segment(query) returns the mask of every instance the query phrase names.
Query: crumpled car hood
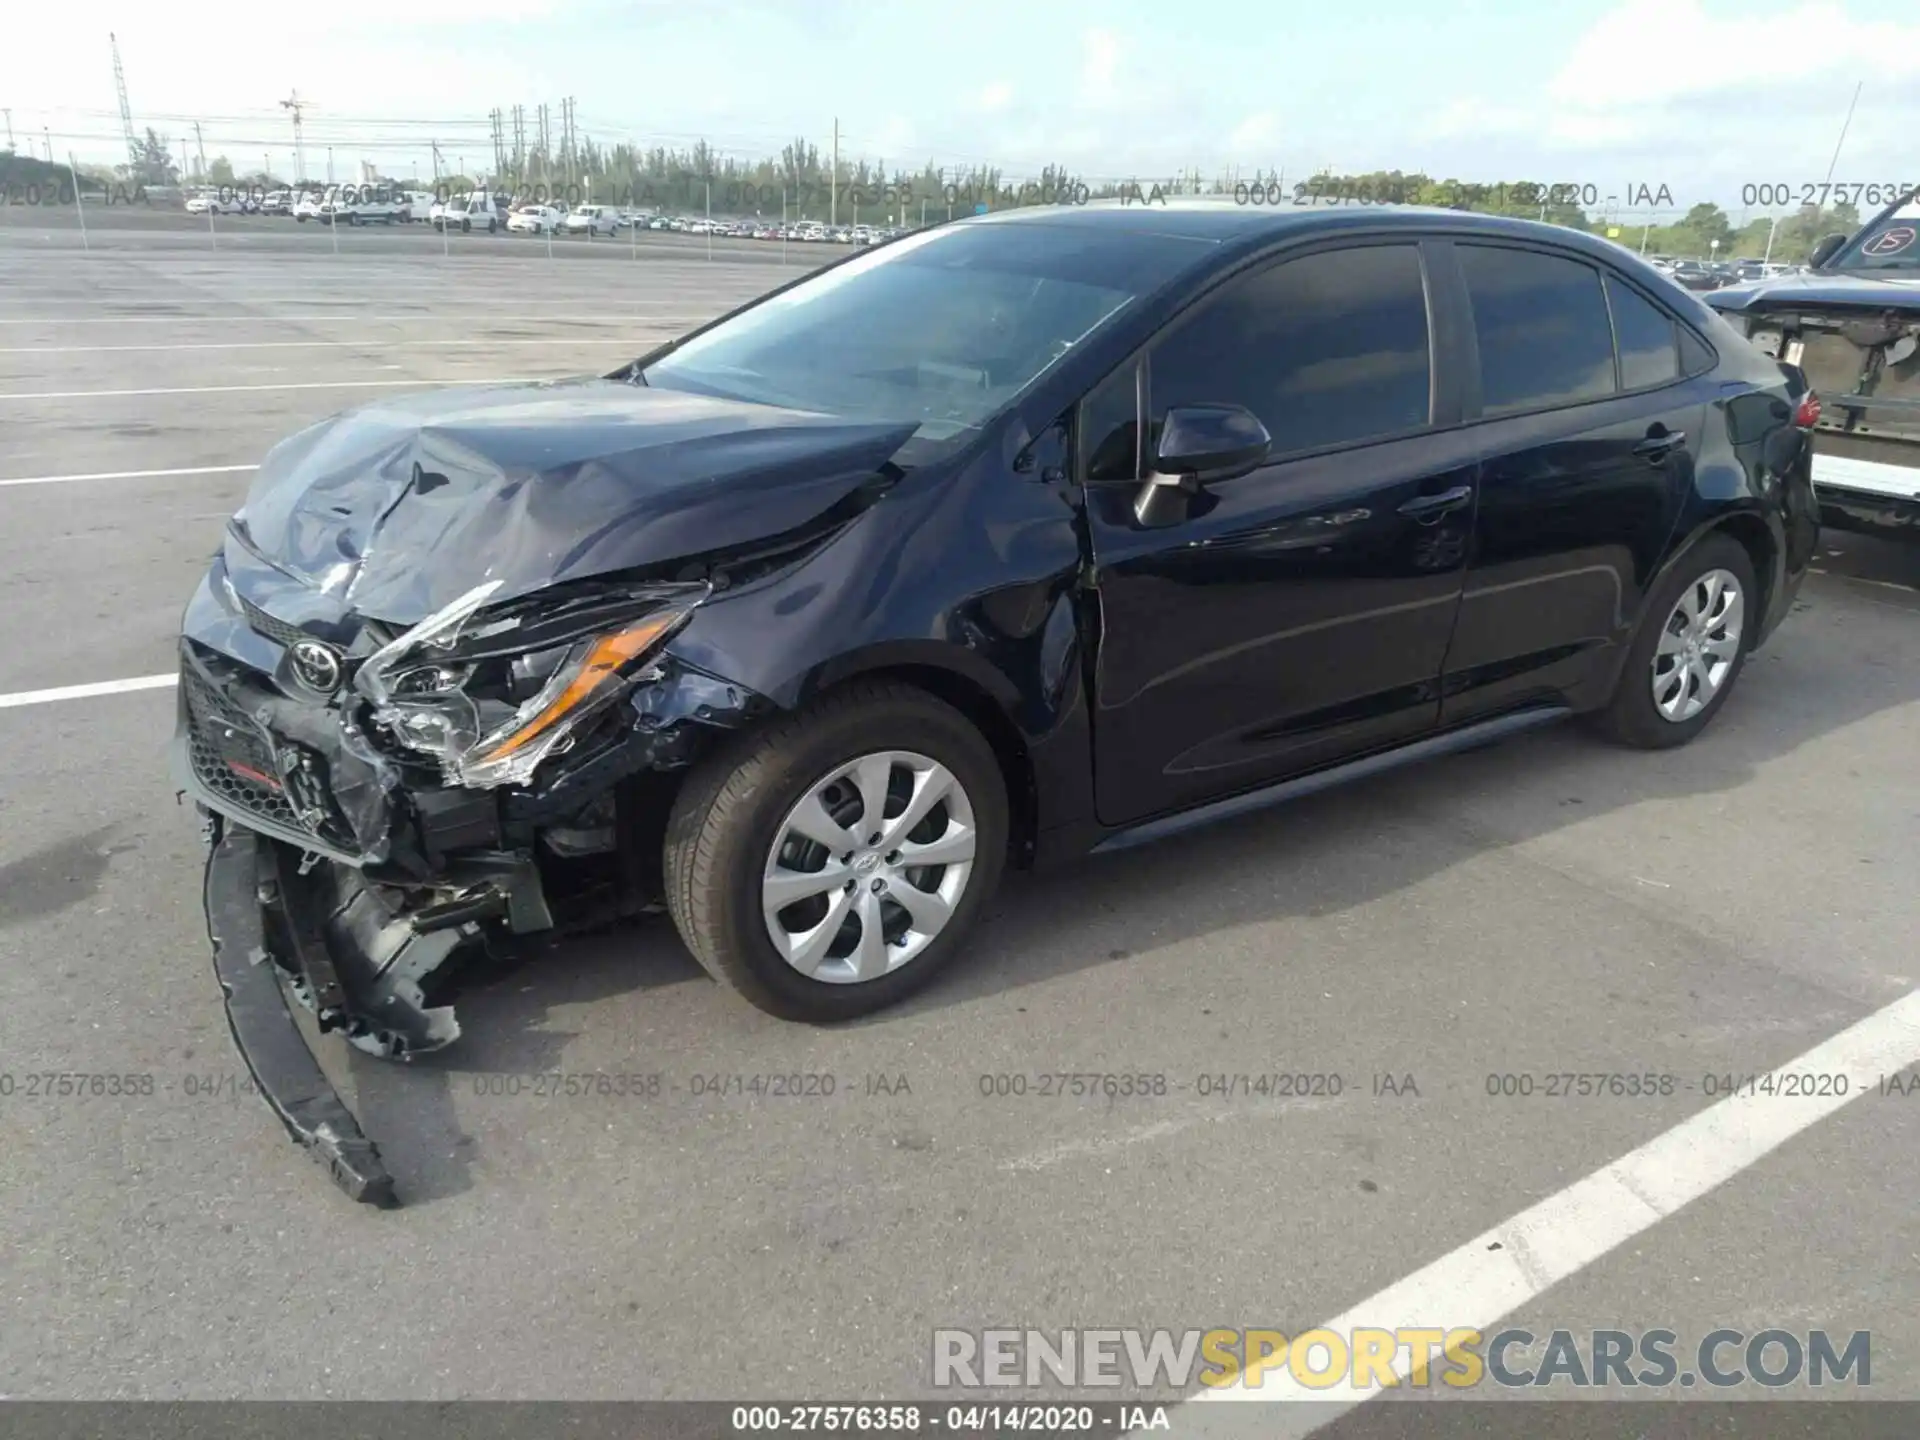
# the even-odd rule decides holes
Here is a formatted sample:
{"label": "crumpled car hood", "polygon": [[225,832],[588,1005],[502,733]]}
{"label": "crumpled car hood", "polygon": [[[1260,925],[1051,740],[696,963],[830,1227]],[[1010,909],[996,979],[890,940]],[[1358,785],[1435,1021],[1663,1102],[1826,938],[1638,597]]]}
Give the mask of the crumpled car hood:
{"label": "crumpled car hood", "polygon": [[397,625],[412,625],[484,581],[499,579],[501,601],[554,584],[719,551],[799,529],[866,484],[915,431],[911,423],[866,423],[600,379],[430,391],[381,401],[339,414],[283,441],[267,455],[227,538],[228,558],[237,569],[258,564],[233,553],[236,544],[354,612]]}

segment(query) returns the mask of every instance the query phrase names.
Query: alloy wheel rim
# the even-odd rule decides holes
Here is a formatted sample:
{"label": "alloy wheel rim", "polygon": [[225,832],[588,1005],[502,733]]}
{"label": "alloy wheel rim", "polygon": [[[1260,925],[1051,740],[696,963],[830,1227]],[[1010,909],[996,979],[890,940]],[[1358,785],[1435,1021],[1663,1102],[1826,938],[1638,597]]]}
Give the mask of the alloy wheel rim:
{"label": "alloy wheel rim", "polygon": [[1744,614],[1744,596],[1739,580],[1729,571],[1717,568],[1698,577],[1681,596],[1665,621],[1652,661],[1651,688],[1656,711],[1670,723],[1683,723],[1701,713],[1721,690],[1739,655]]}
{"label": "alloy wheel rim", "polygon": [[973,868],[977,838],[974,810],[963,785],[947,767],[915,751],[873,751],[841,765],[810,786],[780,824],[762,872],[761,905],[768,936],[785,962],[809,979],[836,984],[868,983],[912,963],[945,928],[964,895]]}

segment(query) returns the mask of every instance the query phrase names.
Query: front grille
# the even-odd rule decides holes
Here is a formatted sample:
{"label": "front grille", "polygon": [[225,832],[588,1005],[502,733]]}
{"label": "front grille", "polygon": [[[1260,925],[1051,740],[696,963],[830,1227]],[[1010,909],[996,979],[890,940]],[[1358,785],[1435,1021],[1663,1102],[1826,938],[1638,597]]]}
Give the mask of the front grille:
{"label": "front grille", "polygon": [[296,626],[277,619],[244,597],[238,597],[243,614],[250,628],[283,646],[288,646],[305,637],[305,632]]}
{"label": "front grille", "polygon": [[214,726],[233,733],[227,744],[233,757],[266,775],[276,774],[271,752],[251,721],[189,666],[181,672],[188,713],[188,754],[195,776],[216,795],[270,822],[297,830],[306,830],[282,792],[244,778],[229,767],[228,757],[213,740]]}

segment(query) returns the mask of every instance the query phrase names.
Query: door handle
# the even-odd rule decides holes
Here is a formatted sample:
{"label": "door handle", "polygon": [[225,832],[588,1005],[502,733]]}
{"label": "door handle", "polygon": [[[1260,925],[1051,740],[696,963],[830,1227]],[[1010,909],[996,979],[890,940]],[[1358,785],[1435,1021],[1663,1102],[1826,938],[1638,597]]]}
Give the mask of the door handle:
{"label": "door handle", "polygon": [[1686,436],[1684,431],[1671,431],[1655,436],[1650,436],[1633,447],[1632,454],[1657,462],[1664,459],[1676,448],[1685,442]]}
{"label": "door handle", "polygon": [[1398,506],[1399,513],[1425,522],[1467,505],[1472,499],[1474,491],[1472,485],[1462,485],[1436,494],[1415,496]]}

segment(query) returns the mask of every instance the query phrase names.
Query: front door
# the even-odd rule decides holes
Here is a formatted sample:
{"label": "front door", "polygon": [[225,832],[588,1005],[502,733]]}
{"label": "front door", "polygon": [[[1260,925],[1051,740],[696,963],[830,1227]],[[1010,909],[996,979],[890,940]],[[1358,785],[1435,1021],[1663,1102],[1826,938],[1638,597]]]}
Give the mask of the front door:
{"label": "front door", "polygon": [[[1334,247],[1269,264],[1223,285],[1175,320],[1136,362],[1113,376],[1082,405],[1080,432],[1101,628],[1095,684],[1094,732],[1097,810],[1103,823],[1120,824],[1246,790],[1416,736],[1437,724],[1440,674],[1461,591],[1477,479],[1473,441],[1449,423],[1457,403],[1435,361],[1426,250],[1400,240]],[[1258,415],[1274,439],[1267,462],[1248,474],[1191,492],[1156,488],[1146,504],[1140,479],[1169,406],[1236,403]]]}

